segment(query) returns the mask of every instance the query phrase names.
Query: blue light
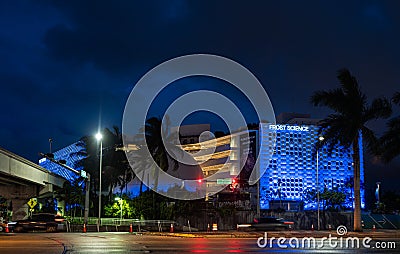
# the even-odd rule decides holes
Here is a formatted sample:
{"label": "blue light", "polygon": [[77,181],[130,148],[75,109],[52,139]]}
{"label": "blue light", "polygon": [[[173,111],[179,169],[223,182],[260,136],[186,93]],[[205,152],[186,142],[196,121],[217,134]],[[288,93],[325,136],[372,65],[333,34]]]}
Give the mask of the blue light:
{"label": "blue light", "polygon": [[[305,193],[310,190],[316,189],[316,165],[315,144],[318,140],[318,126],[308,125],[308,131],[296,131],[296,128],[282,128],[286,125],[279,125],[279,128],[275,128],[276,132],[276,140],[275,151],[269,162],[261,157],[261,168],[267,168],[265,173],[260,180],[260,205],[261,209],[267,209],[271,208],[270,201],[280,202],[285,201],[304,202],[304,209],[316,209],[317,203],[305,199]],[[354,196],[349,188],[345,186],[346,181],[353,177],[353,169],[352,150],[338,145],[330,154],[325,145],[319,149],[319,185],[320,191],[323,191],[324,187],[330,189],[337,188],[349,194],[343,206],[352,209]],[[361,145],[360,156],[361,165],[360,170],[361,180],[363,183],[364,177],[364,173],[362,149]],[[363,209],[365,205],[364,198],[364,190],[361,188],[361,205]],[[269,132],[265,130],[259,133],[262,135]],[[270,128],[267,124],[260,128]],[[360,135],[360,143],[363,139]]]}
{"label": "blue light", "polygon": [[[77,152],[81,152],[85,150],[84,146],[81,140],[66,147],[54,152],[54,159],[58,161],[61,160],[66,160],[66,165],[77,170],[81,170],[83,167],[77,167],[77,162],[84,158],[84,157]],[[79,177],[79,176],[65,168],[47,159],[42,159],[38,161],[40,166],[47,169],[52,172],[63,177],[71,182]]]}

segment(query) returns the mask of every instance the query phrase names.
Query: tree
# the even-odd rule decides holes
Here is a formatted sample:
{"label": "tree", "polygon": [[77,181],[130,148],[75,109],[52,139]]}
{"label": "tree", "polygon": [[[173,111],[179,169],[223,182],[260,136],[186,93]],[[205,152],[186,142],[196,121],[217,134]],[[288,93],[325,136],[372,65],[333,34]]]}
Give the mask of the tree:
{"label": "tree", "polygon": [[[380,140],[381,146],[381,152],[380,156],[383,161],[387,163],[394,159],[396,157],[400,155],[400,115],[391,119],[390,120],[387,125],[388,129],[381,138]],[[394,103],[400,106],[400,92],[397,92],[393,97],[392,99],[393,103]]]}
{"label": "tree", "polygon": [[121,216],[121,203],[119,202],[122,202],[122,218],[138,218],[138,214],[137,214],[136,210],[132,204],[133,203],[131,199],[126,195],[123,195],[121,200],[116,200],[114,198],[114,202],[109,204],[104,207],[105,215],[108,216],[120,218]]}
{"label": "tree", "polygon": [[[138,173],[145,170],[150,171],[151,169],[154,179],[154,189],[158,190],[158,175],[159,171],[156,169],[156,165],[164,171],[171,169],[176,170],[178,167],[178,163],[174,158],[169,155],[168,151],[179,153],[181,150],[176,146],[174,142],[177,138],[173,135],[170,134],[170,124],[168,116],[163,126],[162,118],[152,117],[147,119],[144,127],[139,130],[140,132],[135,140],[135,144],[139,149],[130,153],[131,158],[136,158],[135,166],[136,168],[135,172]],[[148,149],[152,158],[148,158],[143,149]]]}
{"label": "tree", "polygon": [[[96,193],[99,188],[99,145],[97,141],[94,136],[83,136],[76,145],[81,148],[78,152],[71,154],[71,156],[76,156],[83,159],[81,159],[75,162],[74,168],[80,169],[85,171],[90,174],[90,191],[89,196],[90,194],[90,200],[94,200],[97,196]],[[95,215],[95,211],[97,211],[97,202],[93,202],[93,210],[92,208],[89,210],[93,217]]]}
{"label": "tree", "polygon": [[[319,195],[319,199],[321,203],[322,201],[322,208],[324,213],[327,210],[332,210],[334,211],[339,210],[342,208],[342,204],[344,203],[346,199],[346,195],[344,191],[338,188],[329,189],[325,186],[324,189]],[[308,201],[317,202],[317,189],[313,189],[308,191],[305,193],[305,199]]]}
{"label": "tree", "polygon": [[[344,181],[344,189],[343,187],[345,194],[346,192],[346,203],[350,203],[353,204],[354,202],[354,197],[353,193],[354,187],[354,178],[353,176],[349,176],[351,177],[347,177]],[[365,190],[365,187],[363,182],[361,180],[360,182],[360,190]]]}
{"label": "tree", "polygon": [[153,202],[154,196],[158,197],[158,193],[154,194],[154,192],[149,190],[145,191],[140,195],[134,198],[133,197],[132,203],[137,213],[137,218],[144,219],[151,219],[155,212],[153,210]]}
{"label": "tree", "polygon": [[331,189],[325,188],[323,192],[321,194],[321,198],[323,201],[323,209],[326,210],[334,210],[332,211],[341,210],[342,208],[342,204],[345,202],[346,198],[346,194],[342,191],[337,188]]}
{"label": "tree", "polygon": [[360,142],[360,137],[362,137],[369,151],[377,153],[378,141],[373,131],[365,125],[370,121],[376,119],[389,117],[391,114],[391,107],[390,103],[387,99],[383,98],[374,99],[371,104],[368,104],[366,95],[362,93],[355,77],[351,75],[350,71],[346,69],[340,69],[337,76],[340,83],[340,88],[327,91],[317,91],[311,96],[311,101],[314,106],[324,106],[329,108],[335,112],[324,119],[320,121],[320,132],[325,138],[321,145],[327,144],[331,152],[335,146],[340,145],[353,150],[352,156],[353,160],[354,178],[354,194],[355,198],[354,211],[354,231],[361,231],[361,209],[360,186],[360,146],[363,146]]}
{"label": "tree", "polygon": [[[179,153],[181,150],[176,146],[174,142],[178,138],[174,135],[170,134],[170,122],[168,117],[166,115],[164,125],[161,118],[157,117],[152,117],[146,120],[145,126],[140,129],[138,136],[137,134],[134,141],[138,150],[130,152],[128,156],[131,160],[134,159],[135,161],[134,165],[136,174],[142,175],[142,181],[145,180],[145,173],[151,174],[154,180],[153,189],[157,190],[159,186],[159,171],[157,166],[164,171],[168,171],[171,167],[173,171],[178,169],[178,162],[173,157],[169,155],[168,151]],[[157,218],[157,213],[159,213],[160,209],[156,209],[156,197],[154,190],[153,193],[153,218]],[[150,152],[151,158],[146,155],[145,148]],[[158,207],[160,207],[160,203],[157,203]],[[150,185],[150,181],[146,184]],[[140,190],[142,191],[142,184]]]}
{"label": "tree", "polygon": [[[108,189],[108,202],[112,202],[112,196],[114,188],[119,186],[122,194],[123,187],[126,187],[127,183],[132,180],[135,176],[129,164],[124,151],[115,149],[122,145],[122,135],[118,127],[113,126],[113,130],[106,128],[102,131],[103,135],[103,149],[102,153],[103,157],[102,170],[102,191],[106,188]],[[77,168],[81,168],[91,174],[91,185],[92,193],[96,193],[98,191],[99,181],[99,164],[100,148],[99,143],[94,136],[84,136],[77,145],[83,148],[74,154],[84,157],[83,159],[78,161],[75,166]],[[95,194],[92,195],[91,200],[94,198]]]}
{"label": "tree", "polygon": [[400,194],[396,192],[392,191],[385,191],[382,195],[382,199],[381,197],[382,202],[385,206],[385,213],[396,213],[398,214],[400,210]]}
{"label": "tree", "polygon": [[[130,151],[127,155],[131,163],[132,170],[133,168],[134,170],[136,175],[141,176],[140,186],[139,191],[139,196],[141,196],[143,192],[143,187],[144,183],[146,180],[146,171],[148,175],[149,173],[154,171],[155,166],[152,162],[151,158],[147,157],[145,151],[146,148],[144,144],[138,142],[135,144],[137,149],[138,150]],[[147,177],[147,181],[149,181],[149,177]]]}
{"label": "tree", "polygon": [[122,146],[122,134],[118,127],[114,126],[112,132],[109,128],[104,129],[103,134],[103,147],[105,147],[103,152],[104,182],[105,186],[109,186],[109,202],[112,202],[113,192],[116,187],[120,187],[120,194],[122,194],[123,188],[127,189],[127,184],[135,177],[134,173],[128,162],[125,152],[115,148]]}
{"label": "tree", "polygon": [[80,214],[77,215],[82,216],[83,209],[84,205],[84,199],[85,197],[83,187],[84,187],[83,182],[84,181],[82,178],[78,178],[70,182],[68,181],[64,182],[63,187],[59,190],[57,190],[56,195],[60,200],[64,200],[66,209],[65,214],[67,215],[69,210],[69,216],[74,217],[76,216],[77,208],[79,213]]}

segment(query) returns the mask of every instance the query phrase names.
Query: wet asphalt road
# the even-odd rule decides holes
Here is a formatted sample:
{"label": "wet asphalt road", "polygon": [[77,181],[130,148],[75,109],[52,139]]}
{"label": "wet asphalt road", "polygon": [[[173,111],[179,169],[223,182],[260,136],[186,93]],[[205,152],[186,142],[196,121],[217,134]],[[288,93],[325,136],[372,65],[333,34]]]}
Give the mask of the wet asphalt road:
{"label": "wet asphalt road", "polygon": [[[163,236],[140,235],[125,233],[106,233],[42,233],[4,234],[0,235],[0,254],[19,253],[38,253],[43,254],[54,253],[58,254],[65,253],[261,253],[265,252],[282,253],[348,253],[400,253],[400,239],[380,239],[383,241],[391,241],[396,244],[396,248],[381,250],[375,248],[367,249],[354,249],[332,248],[328,246],[321,249],[313,249],[293,248],[281,249],[275,242],[272,247],[268,246],[261,248],[257,245],[257,238],[194,238]],[[376,239],[369,244],[374,245]],[[317,243],[322,242],[318,238]]]}

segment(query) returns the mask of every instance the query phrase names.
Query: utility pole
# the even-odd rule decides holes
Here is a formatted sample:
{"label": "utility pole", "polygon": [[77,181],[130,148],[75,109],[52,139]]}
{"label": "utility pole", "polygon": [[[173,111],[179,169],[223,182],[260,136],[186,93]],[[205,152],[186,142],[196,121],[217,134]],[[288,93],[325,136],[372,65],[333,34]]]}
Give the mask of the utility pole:
{"label": "utility pole", "polygon": [[260,218],[260,178],[257,182],[257,218]]}
{"label": "utility pole", "polygon": [[49,138],[49,152],[51,155],[52,151],[52,145],[53,139],[51,138]]}
{"label": "utility pole", "polygon": [[84,222],[86,226],[88,224],[89,210],[89,203],[90,185],[90,174],[88,173],[86,173],[85,186],[85,199],[84,216]]}

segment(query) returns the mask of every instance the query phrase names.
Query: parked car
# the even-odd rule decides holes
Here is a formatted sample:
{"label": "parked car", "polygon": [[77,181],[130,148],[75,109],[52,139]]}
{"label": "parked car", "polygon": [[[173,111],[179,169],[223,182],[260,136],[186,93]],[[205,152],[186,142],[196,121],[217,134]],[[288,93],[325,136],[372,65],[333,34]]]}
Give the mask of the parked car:
{"label": "parked car", "polygon": [[29,231],[44,230],[47,232],[56,232],[60,230],[64,224],[64,219],[62,216],[51,214],[44,213],[40,214],[34,214],[31,218],[17,221],[14,227],[14,232],[24,232]]}
{"label": "parked car", "polygon": [[254,229],[255,230],[260,230],[264,231],[269,230],[284,230],[293,229],[294,227],[294,222],[286,220],[282,218],[270,217],[266,217],[262,218],[255,218],[251,224],[250,228]]}

